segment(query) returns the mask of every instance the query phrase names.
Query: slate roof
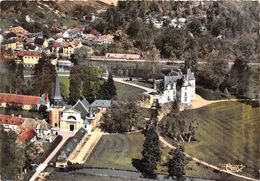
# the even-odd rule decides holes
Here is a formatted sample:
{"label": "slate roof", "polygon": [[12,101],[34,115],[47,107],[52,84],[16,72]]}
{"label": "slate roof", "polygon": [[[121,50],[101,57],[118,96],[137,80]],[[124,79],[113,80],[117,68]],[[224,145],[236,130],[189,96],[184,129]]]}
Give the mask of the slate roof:
{"label": "slate roof", "polygon": [[84,120],[85,118],[88,114],[89,113],[88,108],[89,110],[90,105],[87,100],[83,97],[82,99],[78,100],[78,101],[73,107],[73,109],[80,112],[81,114],[81,116]]}
{"label": "slate roof", "polygon": [[14,43],[16,43],[16,40],[13,38],[9,38],[11,39],[4,40],[2,41],[2,45]]}
{"label": "slate roof", "polygon": [[99,107],[106,108],[111,106],[111,100],[95,100],[91,105],[91,107]]}
{"label": "slate roof", "polygon": [[195,80],[194,74],[191,72],[190,68],[188,68],[187,71],[188,80]]}
{"label": "slate roof", "polygon": [[54,95],[53,99],[56,100],[62,100],[61,94],[60,90],[59,79],[58,75],[56,75],[56,79],[55,86]]}
{"label": "slate roof", "polygon": [[172,76],[164,76],[164,90],[168,89],[167,88],[167,85],[170,84],[171,84],[171,88],[172,87],[174,82],[177,83],[177,80],[182,78],[182,75],[174,75]]}
{"label": "slate roof", "polygon": [[34,40],[34,44],[36,44],[42,46],[45,40],[46,39],[40,38],[35,38]]}
{"label": "slate roof", "polygon": [[87,133],[87,132],[84,128],[80,128],[76,133],[74,136],[65,147],[64,150],[65,155],[68,157],[69,157],[69,156],[73,151],[81,140]]}
{"label": "slate roof", "polygon": [[81,101],[86,108],[90,107],[90,103],[87,101],[85,97],[83,97],[83,99]]}

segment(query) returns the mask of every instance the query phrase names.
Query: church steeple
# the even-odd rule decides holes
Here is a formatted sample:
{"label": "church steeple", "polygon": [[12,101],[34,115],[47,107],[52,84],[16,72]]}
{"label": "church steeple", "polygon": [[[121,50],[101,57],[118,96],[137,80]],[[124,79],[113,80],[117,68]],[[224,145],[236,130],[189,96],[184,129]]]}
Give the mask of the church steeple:
{"label": "church steeple", "polygon": [[63,105],[63,100],[61,96],[60,88],[59,79],[58,75],[56,75],[55,87],[54,90],[53,103],[53,107],[62,107]]}

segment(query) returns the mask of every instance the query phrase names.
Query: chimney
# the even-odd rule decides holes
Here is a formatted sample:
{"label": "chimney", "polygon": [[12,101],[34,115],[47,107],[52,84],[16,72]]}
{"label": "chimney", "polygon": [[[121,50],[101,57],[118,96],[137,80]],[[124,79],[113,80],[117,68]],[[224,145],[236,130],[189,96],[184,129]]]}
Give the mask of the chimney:
{"label": "chimney", "polygon": [[11,114],[12,117],[14,117],[14,114]]}
{"label": "chimney", "polygon": [[18,117],[21,118],[23,116],[19,115]]}

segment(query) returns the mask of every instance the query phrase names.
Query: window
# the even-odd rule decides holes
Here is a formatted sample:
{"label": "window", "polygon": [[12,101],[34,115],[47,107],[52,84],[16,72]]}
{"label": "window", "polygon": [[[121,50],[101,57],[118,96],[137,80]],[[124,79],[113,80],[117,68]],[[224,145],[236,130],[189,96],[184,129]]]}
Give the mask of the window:
{"label": "window", "polygon": [[77,119],[73,116],[69,116],[68,119],[72,119],[75,120]]}
{"label": "window", "polygon": [[170,101],[170,96],[168,96],[168,101]]}
{"label": "window", "polygon": [[184,102],[187,102],[187,97],[185,97],[184,100]]}
{"label": "window", "polygon": [[186,98],[187,96],[187,92],[186,91],[184,95],[185,95]]}

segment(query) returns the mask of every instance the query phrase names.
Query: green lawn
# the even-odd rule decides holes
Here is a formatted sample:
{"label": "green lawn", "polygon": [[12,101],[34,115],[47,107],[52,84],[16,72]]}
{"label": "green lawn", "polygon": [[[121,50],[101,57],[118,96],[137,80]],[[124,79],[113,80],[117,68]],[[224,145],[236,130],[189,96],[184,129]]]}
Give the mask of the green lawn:
{"label": "green lawn", "polygon": [[61,90],[61,95],[62,93],[63,99],[64,97],[66,101],[69,96],[69,77],[59,77]]}
{"label": "green lawn", "polygon": [[260,108],[253,108],[249,105],[237,102],[224,102],[220,103],[216,103],[205,107],[190,111],[188,114],[192,117],[197,116],[198,128],[196,131],[196,137],[199,141],[185,145],[185,151],[196,157],[213,164],[219,166],[226,163],[238,164],[242,164],[246,166],[243,171],[245,175],[258,176],[257,170],[260,169]]}
{"label": "green lawn", "polygon": [[[135,133],[133,134],[127,134],[103,135],[101,139],[92,152],[90,156],[85,164],[86,166],[108,168],[124,169],[133,170],[137,170],[132,164],[132,159],[141,159],[141,152],[143,148],[144,136],[140,133]],[[213,179],[218,179],[223,180],[224,177],[226,181],[236,180],[234,178],[226,174],[222,174],[214,172],[213,170],[195,163],[187,160],[187,165],[185,166],[186,176],[192,176]],[[161,159],[161,163],[159,163],[157,169],[158,172],[167,174],[167,168],[165,165],[168,159],[168,154],[171,148],[161,146],[162,155]]]}
{"label": "green lawn", "polygon": [[137,99],[143,95],[141,94],[145,91],[144,90],[128,85],[116,82],[115,81],[115,85],[117,90],[117,95],[118,99]]}
{"label": "green lawn", "polygon": [[[128,85],[116,82],[115,81],[115,85],[117,89],[117,98],[121,100],[124,99],[138,99],[138,97],[141,97],[144,90]],[[62,96],[66,97],[65,98],[69,96],[69,77],[59,77],[60,81],[61,90]]]}
{"label": "green lawn", "polygon": [[136,170],[132,165],[132,158],[140,159],[141,157],[142,145],[143,145],[144,137],[142,134],[138,133],[137,134],[133,134],[125,135],[127,134],[106,135],[102,136],[102,137],[97,145],[94,149],[87,161],[86,164],[88,166],[101,167],[110,168],[127,169],[132,170]]}

